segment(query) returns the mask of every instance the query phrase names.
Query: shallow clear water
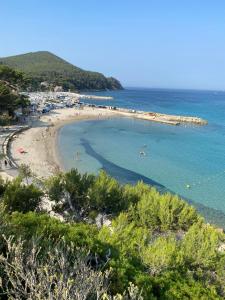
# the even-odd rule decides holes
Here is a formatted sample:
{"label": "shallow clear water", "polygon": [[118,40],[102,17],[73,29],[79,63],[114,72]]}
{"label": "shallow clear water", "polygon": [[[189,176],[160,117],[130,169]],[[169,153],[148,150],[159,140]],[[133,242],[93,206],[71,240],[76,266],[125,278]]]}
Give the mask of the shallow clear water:
{"label": "shallow clear water", "polygon": [[[81,172],[97,173],[102,168],[123,182],[134,182],[140,179],[156,185],[161,190],[169,190],[205,207],[208,215],[213,211],[207,211],[207,207],[216,209],[225,213],[225,93],[221,92],[161,90],[138,89],[121,91],[100,93],[113,96],[114,100],[109,102],[99,101],[93,101],[94,103],[111,105],[158,112],[188,115],[195,115],[209,120],[209,126],[171,126],[154,123],[142,120],[135,120],[128,118],[117,118],[102,120],[78,122],[64,126],[60,131],[59,138],[59,148],[66,170],[76,166]],[[222,214],[215,214],[214,219],[223,218]],[[139,155],[143,151],[146,155]]]}

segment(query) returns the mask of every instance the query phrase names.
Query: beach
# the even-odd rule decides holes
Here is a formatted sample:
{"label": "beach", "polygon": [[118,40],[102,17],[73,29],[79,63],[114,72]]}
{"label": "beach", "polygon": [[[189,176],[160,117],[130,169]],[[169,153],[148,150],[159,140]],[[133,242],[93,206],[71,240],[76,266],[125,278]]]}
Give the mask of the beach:
{"label": "beach", "polygon": [[[58,152],[57,135],[59,128],[68,123],[88,119],[101,119],[116,116],[147,120],[151,122],[157,122],[169,125],[177,125],[181,122],[194,123],[200,125],[205,124],[201,118],[177,116],[155,113],[136,112],[123,109],[118,109],[116,110],[108,108],[91,107],[87,106],[82,106],[82,108],[65,108],[52,110],[48,113],[41,115],[32,121],[30,128],[18,134],[15,134],[10,144],[10,155],[14,162],[18,165],[24,164],[29,166],[35,175],[39,177],[47,177],[52,175],[58,171],[63,170],[63,166],[60,160],[60,156]],[[19,149],[23,149],[22,153]]]}
{"label": "beach", "polygon": [[[65,124],[85,119],[100,119],[117,115],[113,111],[101,109],[84,107],[81,111],[81,109],[67,108],[54,110],[47,114],[43,114],[38,120],[33,121],[31,128],[28,129],[14,136],[13,140],[10,145],[10,154],[14,161],[19,165],[24,164],[29,165],[32,171],[36,176],[45,178],[50,176],[60,170],[63,170],[63,166],[60,160],[57,148],[57,133],[60,127],[61,127]],[[24,153],[20,153],[19,148],[23,148]]]}

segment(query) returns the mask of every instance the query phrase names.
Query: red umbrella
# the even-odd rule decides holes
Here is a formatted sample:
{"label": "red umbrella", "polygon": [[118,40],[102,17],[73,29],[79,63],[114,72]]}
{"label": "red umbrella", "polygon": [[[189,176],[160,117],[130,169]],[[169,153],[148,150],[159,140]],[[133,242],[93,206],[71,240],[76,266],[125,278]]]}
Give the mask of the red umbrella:
{"label": "red umbrella", "polygon": [[16,150],[20,153],[25,153],[25,150],[21,147]]}

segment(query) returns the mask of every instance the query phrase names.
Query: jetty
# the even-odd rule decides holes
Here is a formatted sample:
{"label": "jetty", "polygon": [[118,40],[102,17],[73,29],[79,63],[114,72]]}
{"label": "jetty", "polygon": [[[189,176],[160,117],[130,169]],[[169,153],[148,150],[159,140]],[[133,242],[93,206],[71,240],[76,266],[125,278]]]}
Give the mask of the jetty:
{"label": "jetty", "polygon": [[159,113],[155,112],[151,112],[139,111],[128,109],[116,107],[106,106],[98,106],[96,107],[101,108],[110,109],[114,111],[118,114],[129,117],[133,117],[133,118],[146,120],[154,122],[162,123],[170,125],[179,125],[183,123],[186,123],[198,125],[206,125],[208,124],[207,120],[205,120],[201,118],[192,116],[188,116],[172,115]]}
{"label": "jetty", "polygon": [[155,112],[140,112],[136,113],[135,117],[138,118],[151,121],[168,124],[171,125],[179,125],[182,123],[189,123],[199,125],[207,125],[208,123],[207,121],[203,119],[198,117],[188,116],[173,115],[157,113]]}

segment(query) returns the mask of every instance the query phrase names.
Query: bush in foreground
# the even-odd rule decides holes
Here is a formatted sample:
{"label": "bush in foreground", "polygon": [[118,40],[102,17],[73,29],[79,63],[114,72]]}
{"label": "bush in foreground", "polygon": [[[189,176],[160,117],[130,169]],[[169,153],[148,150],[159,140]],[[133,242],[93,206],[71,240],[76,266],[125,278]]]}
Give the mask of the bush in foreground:
{"label": "bush in foreground", "polygon": [[39,206],[41,202],[41,197],[43,194],[43,192],[33,184],[29,185],[27,185],[23,184],[21,179],[17,178],[12,181],[13,182],[8,183],[3,195],[3,202],[7,211],[10,213],[14,211],[17,211],[25,213],[27,212],[36,210]]}
{"label": "bush in foreground", "polygon": [[[52,261],[49,261],[49,248],[54,254],[60,242],[64,241],[66,248],[73,244],[74,248],[66,258],[65,265],[70,265],[74,263],[74,259],[84,252],[88,254],[87,266],[94,272],[109,273],[107,288],[107,294],[102,299],[224,299],[225,295],[225,253],[224,249],[225,237],[223,232],[204,222],[203,218],[199,216],[195,209],[179,198],[169,194],[160,194],[153,188],[142,183],[133,186],[127,185],[123,186],[103,172],[98,176],[80,175],[75,169],[67,173],[57,175],[49,179],[43,188],[45,195],[58,206],[57,210],[64,216],[64,223],[39,211],[33,203],[33,187],[14,181],[6,185],[2,184],[2,203],[6,207],[0,207],[0,253],[2,257],[2,263],[0,269],[3,279],[6,273],[7,260],[13,264],[12,258],[7,256],[10,250],[6,241],[10,241],[11,236],[15,236],[12,248],[24,241],[20,256],[24,258],[24,267],[28,267],[25,259],[33,252],[31,240],[37,240],[41,250],[38,255],[38,262],[42,267],[52,268]],[[104,214],[111,219],[111,225],[98,228],[89,217],[92,213],[99,214]],[[130,293],[138,288],[135,298],[116,295],[130,289]],[[51,269],[56,279],[58,275],[57,270]],[[7,291],[10,300],[11,289],[9,284]],[[26,199],[25,194],[30,195]],[[27,200],[25,205],[23,199]],[[86,282],[89,288],[90,283]],[[97,299],[93,294],[93,299]]]}

